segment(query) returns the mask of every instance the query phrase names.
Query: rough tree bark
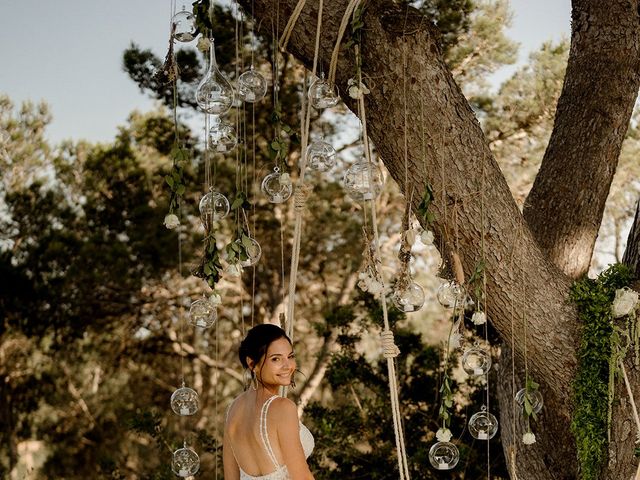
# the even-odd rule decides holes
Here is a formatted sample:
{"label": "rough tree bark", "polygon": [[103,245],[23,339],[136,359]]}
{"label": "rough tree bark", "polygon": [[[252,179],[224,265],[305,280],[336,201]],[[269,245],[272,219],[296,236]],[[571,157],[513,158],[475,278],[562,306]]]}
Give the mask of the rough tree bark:
{"label": "rough tree bark", "polygon": [[588,272],[607,197],[617,166],[621,145],[627,129],[640,82],[640,27],[636,2],[627,1],[605,2],[598,0],[579,0],[572,2],[572,33],[570,53],[562,92],[558,102],[553,131],[539,171],[524,208],[524,215],[539,244],[553,262],[570,277],[577,278]]}
{"label": "rough tree bark", "polygon": [[[538,444],[517,457],[516,471],[519,479],[572,479],[577,477],[575,447],[569,430],[571,397],[569,386],[575,373],[579,327],[574,306],[567,301],[571,278],[582,265],[561,256],[574,254],[575,244],[587,249],[590,256],[616,159],[637,89],[637,63],[616,60],[622,55],[637,55],[638,27],[637,3],[620,0],[607,3],[607,8],[597,8],[595,0],[574,2],[579,20],[571,56],[596,56],[607,48],[607,55],[615,60],[611,68],[616,74],[606,78],[611,86],[628,82],[635,85],[616,88],[607,105],[590,106],[596,118],[580,117],[584,128],[579,135],[570,127],[571,120],[556,119],[555,150],[547,155],[538,190],[551,198],[532,197],[529,216],[535,216],[534,207],[548,216],[555,215],[554,202],[563,204],[583,186],[571,183],[576,172],[571,169],[557,171],[549,167],[554,158],[561,158],[563,143],[572,144],[571,159],[576,162],[584,156],[595,157],[578,163],[578,170],[607,184],[570,202],[570,215],[552,224],[553,238],[563,246],[555,256],[544,243],[538,247],[541,226],[531,229],[518,209],[473,113],[446,66],[438,46],[438,32],[420,16],[382,0],[370,0],[367,7],[362,45],[363,73],[372,93],[366,96],[368,132],[389,171],[405,194],[415,189],[414,208],[429,183],[436,194],[431,208],[437,217],[432,228],[445,256],[457,250],[467,276],[484,255],[487,277],[487,314],[507,345],[513,344],[516,359],[522,360],[524,348],[523,323],[528,325],[528,356],[531,375],[540,383],[545,399],[544,421],[537,428]],[[312,64],[318,2],[307,2],[292,34],[288,50],[308,66]],[[282,31],[297,2],[293,0],[240,0],[258,19],[265,32]],[[325,0],[320,48],[325,70],[346,5],[343,0]],[[601,88],[593,90],[594,78],[566,80],[560,116],[570,116],[582,111],[579,103],[587,100],[584,94],[572,100],[571,96],[581,88],[590,88],[589,95],[603,93]],[[352,50],[342,50],[335,80],[341,92],[347,92],[347,80],[355,75]],[[503,441],[509,461],[512,449],[523,449],[503,430]],[[596,35],[598,29],[610,25],[609,14],[618,20],[610,34]],[[501,392],[506,401],[502,414],[510,409],[511,386]],[[583,57],[571,60],[576,66],[567,75],[579,75]],[[626,460],[629,447],[613,442],[622,452]],[[355,111],[353,100],[343,95],[346,105]],[[406,161],[404,155],[404,134],[409,147]],[[576,239],[576,224],[585,231]],[[630,414],[617,408],[618,418]],[[601,48],[588,46],[603,41]]]}

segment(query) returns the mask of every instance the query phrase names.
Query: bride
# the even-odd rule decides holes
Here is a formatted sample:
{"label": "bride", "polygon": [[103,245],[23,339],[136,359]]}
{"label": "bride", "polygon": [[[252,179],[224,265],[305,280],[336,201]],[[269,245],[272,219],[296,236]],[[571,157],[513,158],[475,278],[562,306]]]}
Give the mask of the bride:
{"label": "bride", "polygon": [[278,395],[279,387],[291,385],[296,366],[296,362],[291,341],[280,327],[272,324],[260,324],[250,330],[240,346],[239,354],[241,365],[251,373],[250,387],[233,401],[227,412],[224,434],[223,452],[224,478],[228,480],[314,480],[306,461],[314,446],[313,437],[307,428],[299,422],[296,405],[291,401]]}

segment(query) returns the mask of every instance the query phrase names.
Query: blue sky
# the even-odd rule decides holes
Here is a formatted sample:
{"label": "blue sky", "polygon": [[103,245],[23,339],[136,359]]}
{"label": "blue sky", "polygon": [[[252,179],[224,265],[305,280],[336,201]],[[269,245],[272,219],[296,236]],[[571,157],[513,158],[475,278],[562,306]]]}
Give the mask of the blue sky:
{"label": "blue sky", "polygon": [[[58,0],[54,1],[32,0],[0,0],[4,12],[0,19],[0,92],[7,93],[16,103],[29,99],[36,101],[44,100],[50,104],[54,119],[48,130],[48,138],[55,142],[67,138],[109,142],[115,134],[118,126],[124,124],[129,113],[134,109],[147,110],[153,107],[153,102],[145,97],[123,71],[121,63],[122,53],[132,41],[163,57],[166,51],[171,4],[170,0]],[[511,0],[515,18],[508,34],[521,44],[520,61],[524,62],[530,52],[549,39],[558,39],[570,32],[570,0]],[[492,77],[497,81],[503,80],[515,67],[510,67]]]}

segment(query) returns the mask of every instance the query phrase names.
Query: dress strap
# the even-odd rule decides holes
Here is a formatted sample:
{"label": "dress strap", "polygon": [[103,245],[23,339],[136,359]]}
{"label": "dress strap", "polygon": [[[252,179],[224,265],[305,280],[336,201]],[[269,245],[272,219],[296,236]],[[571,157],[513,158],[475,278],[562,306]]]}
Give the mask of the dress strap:
{"label": "dress strap", "polygon": [[279,395],[274,395],[265,401],[262,407],[260,418],[260,433],[266,452],[276,468],[280,468],[270,443],[268,435],[267,426],[267,413],[269,408],[271,404]]}

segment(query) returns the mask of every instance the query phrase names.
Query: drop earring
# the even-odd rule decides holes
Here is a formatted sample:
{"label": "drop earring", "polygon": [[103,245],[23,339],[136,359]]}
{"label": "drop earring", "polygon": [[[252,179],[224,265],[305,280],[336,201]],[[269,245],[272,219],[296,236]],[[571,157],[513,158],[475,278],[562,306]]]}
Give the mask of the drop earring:
{"label": "drop earring", "polygon": [[255,391],[257,390],[258,384],[257,378],[255,373],[256,372],[252,370],[251,373],[251,380],[250,384],[251,388]]}

